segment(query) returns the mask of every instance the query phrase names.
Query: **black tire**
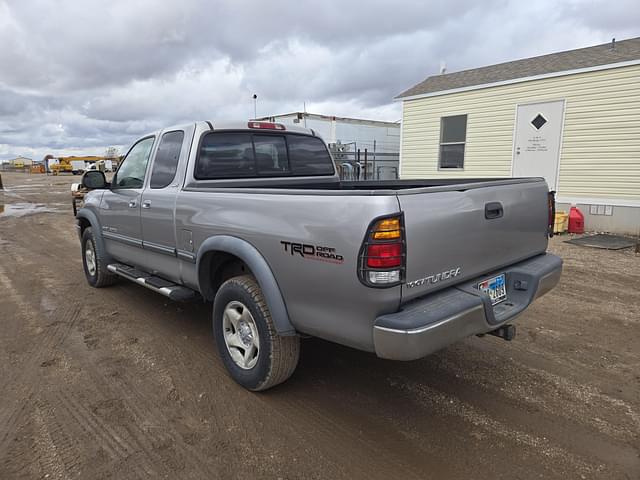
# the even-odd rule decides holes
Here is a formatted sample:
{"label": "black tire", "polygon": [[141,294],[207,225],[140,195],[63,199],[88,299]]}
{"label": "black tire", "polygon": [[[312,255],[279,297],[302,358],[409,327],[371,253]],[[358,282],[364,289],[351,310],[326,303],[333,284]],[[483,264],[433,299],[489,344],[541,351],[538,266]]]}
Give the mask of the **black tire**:
{"label": "black tire", "polygon": [[[273,387],[287,380],[294,372],[298,363],[300,350],[300,338],[296,336],[279,336],[277,332],[262,292],[254,277],[247,275],[230,278],[221,286],[216,295],[213,307],[213,325],[214,335],[219,353],[231,377],[242,386],[252,391],[262,391]],[[241,368],[232,357],[224,335],[225,331],[223,317],[226,308],[230,305],[238,302],[247,308],[252,315],[259,338],[259,348],[255,365],[250,368]]]}
{"label": "black tire", "polygon": [[[84,271],[87,281],[92,287],[99,288],[114,284],[117,280],[117,275],[113,274],[107,270],[107,263],[105,259],[106,256],[95,239],[91,227],[87,227],[83,232],[81,241],[83,266]],[[94,268],[91,268],[90,262],[88,263],[88,250],[92,250],[94,254]]]}

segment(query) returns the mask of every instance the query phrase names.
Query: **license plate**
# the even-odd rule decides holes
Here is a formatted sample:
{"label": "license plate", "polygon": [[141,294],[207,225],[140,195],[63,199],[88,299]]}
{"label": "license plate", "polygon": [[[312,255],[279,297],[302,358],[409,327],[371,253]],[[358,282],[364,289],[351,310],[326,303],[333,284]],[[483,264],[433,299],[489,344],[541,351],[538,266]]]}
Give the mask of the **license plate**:
{"label": "license plate", "polygon": [[486,293],[490,296],[492,304],[493,306],[503,301],[507,298],[506,289],[505,274],[501,274],[497,276],[484,281],[478,284],[478,289]]}

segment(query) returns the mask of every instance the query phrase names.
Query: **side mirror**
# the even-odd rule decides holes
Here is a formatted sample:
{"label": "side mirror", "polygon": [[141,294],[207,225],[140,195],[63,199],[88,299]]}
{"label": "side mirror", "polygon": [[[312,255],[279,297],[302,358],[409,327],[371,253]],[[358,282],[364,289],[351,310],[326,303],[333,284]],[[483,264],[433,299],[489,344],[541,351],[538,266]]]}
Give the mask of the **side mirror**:
{"label": "side mirror", "polygon": [[88,190],[99,189],[103,189],[107,187],[107,183],[105,175],[102,171],[93,170],[85,172],[82,178],[82,186]]}

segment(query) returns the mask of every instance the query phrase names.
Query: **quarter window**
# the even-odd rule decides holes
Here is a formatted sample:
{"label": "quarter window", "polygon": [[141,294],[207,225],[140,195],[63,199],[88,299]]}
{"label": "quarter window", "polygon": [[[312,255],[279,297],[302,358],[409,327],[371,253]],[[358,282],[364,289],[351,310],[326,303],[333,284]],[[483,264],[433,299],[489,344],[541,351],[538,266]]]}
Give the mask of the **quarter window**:
{"label": "quarter window", "polygon": [[167,132],[163,135],[157,150],[154,161],[150,181],[150,186],[152,189],[163,188],[169,185],[174,178],[176,173],[181,150],[184,138],[184,131]]}
{"label": "quarter window", "polygon": [[464,158],[466,138],[467,119],[467,115],[458,115],[456,116],[441,117],[440,149],[439,154],[439,169],[464,169]]}
{"label": "quarter window", "polygon": [[142,188],[151,151],[155,137],[149,137],[141,140],[132,147],[115,175],[112,185],[118,188]]}

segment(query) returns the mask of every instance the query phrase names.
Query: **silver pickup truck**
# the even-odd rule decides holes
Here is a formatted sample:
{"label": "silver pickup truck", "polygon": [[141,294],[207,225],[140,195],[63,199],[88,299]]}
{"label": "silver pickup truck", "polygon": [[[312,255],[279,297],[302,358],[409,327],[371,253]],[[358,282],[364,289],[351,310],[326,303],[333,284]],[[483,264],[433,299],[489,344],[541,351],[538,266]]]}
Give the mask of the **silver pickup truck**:
{"label": "silver pickup truck", "polygon": [[298,362],[301,336],[314,336],[376,354],[385,359],[408,360],[421,358],[465,337],[491,333],[510,341],[516,331],[510,322],[532,302],[558,284],[563,261],[546,251],[554,214],[554,199],[542,178],[368,181],[342,182],[324,142],[311,130],[252,120],[241,124],[216,124],[202,122],[166,129],[143,137],[131,147],[110,184],[102,172],[87,172],[81,184],[90,190],[77,216],[84,270],[90,286],[103,287],[123,277],[175,300],[202,299],[213,302],[213,330],[220,356],[233,379],[250,390],[265,390],[290,378]]}

